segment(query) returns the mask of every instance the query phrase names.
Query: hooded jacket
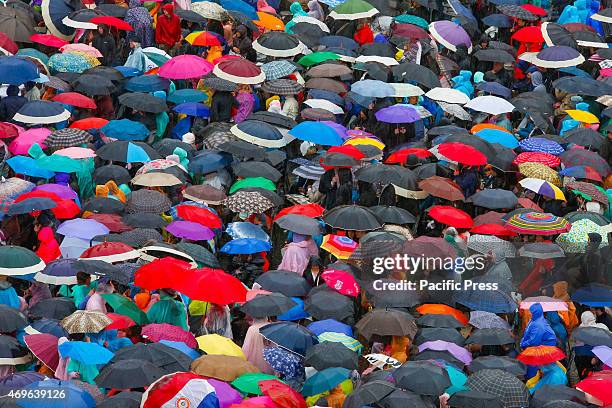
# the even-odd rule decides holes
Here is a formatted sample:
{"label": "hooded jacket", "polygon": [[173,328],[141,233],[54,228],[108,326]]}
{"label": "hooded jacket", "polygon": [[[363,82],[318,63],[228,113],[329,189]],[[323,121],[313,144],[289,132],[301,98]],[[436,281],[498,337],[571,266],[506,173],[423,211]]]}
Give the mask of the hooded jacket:
{"label": "hooded jacket", "polygon": [[61,253],[59,246],[55,238],[53,231],[50,227],[42,227],[38,233],[38,239],[40,243],[39,247],[36,252],[36,253],[46,264],[60,257]]}
{"label": "hooded jacket", "polygon": [[12,121],[13,117],[19,110],[28,100],[24,97],[19,95],[19,88],[14,85],[9,85],[7,89],[7,96],[3,98],[0,102],[0,121]]}
{"label": "hooded jacket", "polygon": [[520,347],[524,349],[528,347],[541,345],[556,346],[557,344],[557,339],[554,331],[544,316],[543,307],[538,303],[534,303],[529,309],[532,317],[526,328],[525,332],[520,343]]}
{"label": "hooded jacket", "polygon": [[174,14],[174,6],[171,4],[166,4],[161,8],[168,13],[167,17],[165,14],[158,16],[155,34],[156,43],[171,47],[175,45],[181,38],[180,18]]}

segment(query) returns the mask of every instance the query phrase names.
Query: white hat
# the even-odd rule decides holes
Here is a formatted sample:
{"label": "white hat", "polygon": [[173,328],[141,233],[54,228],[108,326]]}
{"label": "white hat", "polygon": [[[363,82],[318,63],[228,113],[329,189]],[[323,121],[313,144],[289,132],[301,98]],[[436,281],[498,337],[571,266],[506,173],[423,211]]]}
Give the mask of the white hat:
{"label": "white hat", "polygon": [[185,133],[182,137],[182,141],[189,144],[195,144],[195,136],[193,133],[189,132],[187,133]]}

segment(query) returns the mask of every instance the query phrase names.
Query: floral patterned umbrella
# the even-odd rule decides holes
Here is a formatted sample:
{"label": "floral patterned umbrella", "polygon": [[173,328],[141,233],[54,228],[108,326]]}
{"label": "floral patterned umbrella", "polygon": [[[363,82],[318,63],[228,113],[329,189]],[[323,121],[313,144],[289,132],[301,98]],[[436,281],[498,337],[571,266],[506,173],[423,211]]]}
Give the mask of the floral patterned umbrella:
{"label": "floral patterned umbrella", "polygon": [[590,233],[597,233],[602,236],[602,241],[599,247],[604,247],[608,245],[608,237],[607,230],[588,219],[582,219],[573,223],[569,232],[561,234],[556,240],[556,243],[567,253],[582,253],[586,251],[589,242],[588,235]]}

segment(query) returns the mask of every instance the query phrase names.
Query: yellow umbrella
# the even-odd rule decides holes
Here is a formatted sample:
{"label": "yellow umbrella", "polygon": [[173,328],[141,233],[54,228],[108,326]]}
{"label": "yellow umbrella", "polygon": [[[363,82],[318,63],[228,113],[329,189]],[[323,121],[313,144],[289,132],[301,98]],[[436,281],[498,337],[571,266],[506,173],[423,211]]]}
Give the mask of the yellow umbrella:
{"label": "yellow umbrella", "polygon": [[385,146],[385,144],[378,140],[373,138],[363,137],[357,137],[346,140],[344,144],[353,145],[355,146],[360,145],[370,145],[376,147],[380,150],[384,150]]}
{"label": "yellow umbrella", "polygon": [[246,360],[241,348],[230,339],[216,334],[211,334],[209,335],[204,335],[196,338],[200,349],[210,355],[222,355],[242,358]]}
{"label": "yellow umbrella", "polygon": [[586,111],[580,110],[566,110],[565,112],[573,119],[583,123],[591,124],[598,123],[600,122],[598,117],[591,113]]}
{"label": "yellow umbrella", "polygon": [[531,162],[526,162],[518,165],[519,172],[527,177],[541,179],[549,182],[554,185],[559,187],[562,185],[561,180],[557,172],[545,165],[541,163]]}

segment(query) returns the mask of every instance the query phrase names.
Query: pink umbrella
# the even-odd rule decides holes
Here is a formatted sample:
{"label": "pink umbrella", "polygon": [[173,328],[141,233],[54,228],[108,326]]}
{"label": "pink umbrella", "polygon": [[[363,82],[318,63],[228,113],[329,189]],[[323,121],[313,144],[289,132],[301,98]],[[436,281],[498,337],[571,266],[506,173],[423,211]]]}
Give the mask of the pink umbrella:
{"label": "pink umbrella", "polygon": [[164,63],[159,69],[158,76],[171,79],[187,79],[198,78],[206,75],[211,72],[213,68],[212,64],[200,57],[193,55],[181,55],[174,57]]}
{"label": "pink umbrella", "polygon": [[58,155],[64,156],[73,159],[81,159],[92,158],[97,157],[95,153],[92,149],[80,147],[69,147],[67,148],[61,149],[54,152],[53,154]]}
{"label": "pink umbrella", "polygon": [[425,350],[443,351],[447,351],[466,365],[468,365],[471,363],[472,359],[471,353],[467,350],[453,343],[445,341],[439,340],[434,341],[429,341],[419,345],[419,352],[423,352]]}
{"label": "pink umbrella", "polygon": [[341,294],[348,296],[357,297],[360,292],[360,288],[355,279],[353,275],[345,271],[341,270],[330,269],[325,271],[322,275],[323,279],[329,287]]}
{"label": "pink umbrella", "polygon": [[185,343],[189,347],[196,349],[198,345],[194,335],[189,332],[184,330],[180,327],[165,323],[159,324],[149,324],[142,327],[142,335],[154,342],[158,342],[161,340],[165,340]]}
{"label": "pink umbrella", "polygon": [[59,361],[58,344],[58,337],[45,333],[41,333],[24,336],[24,342],[35,357],[52,370],[56,370]]}
{"label": "pink umbrella", "polygon": [[246,301],[249,301],[253,299],[258,295],[264,295],[272,293],[272,292],[261,289],[250,289],[252,290],[247,290],[246,299]]}
{"label": "pink umbrella", "polygon": [[520,303],[520,309],[528,309],[534,304],[539,303],[542,307],[544,312],[557,311],[567,311],[568,309],[566,302],[555,299],[550,297],[542,296],[536,297],[530,297],[526,299]]}
{"label": "pink umbrella", "polygon": [[36,143],[40,145],[43,149],[47,147],[44,142],[48,136],[52,133],[49,129],[45,128],[32,128],[34,129],[27,130],[19,134],[19,136],[12,141],[9,146],[9,151],[16,155],[27,155],[29,150],[32,145]]}
{"label": "pink umbrella", "polygon": [[66,199],[73,200],[78,197],[75,191],[70,187],[66,185],[58,184],[45,184],[37,186],[32,190],[37,191],[44,191],[54,193],[62,199]]}
{"label": "pink umbrella", "polygon": [[75,44],[71,43],[72,44],[67,44],[61,47],[60,50],[63,53],[75,51],[81,52],[92,56],[96,58],[103,57],[99,50],[93,47],[86,44],[79,43]]}

